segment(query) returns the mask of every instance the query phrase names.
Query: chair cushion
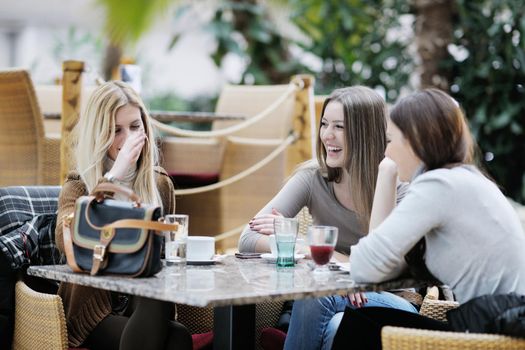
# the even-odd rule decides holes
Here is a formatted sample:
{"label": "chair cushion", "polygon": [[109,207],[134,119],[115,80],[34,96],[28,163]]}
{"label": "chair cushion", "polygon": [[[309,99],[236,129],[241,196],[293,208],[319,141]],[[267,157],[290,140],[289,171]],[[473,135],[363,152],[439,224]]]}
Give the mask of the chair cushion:
{"label": "chair cushion", "polygon": [[168,174],[173,180],[175,184],[176,188],[191,188],[209,185],[218,182],[219,178],[219,173],[203,173],[195,174],[173,173]]}
{"label": "chair cushion", "polygon": [[213,349],[213,332],[211,331],[209,332],[196,334],[192,334],[193,350],[209,350]]}
{"label": "chair cushion", "polygon": [[260,338],[260,343],[261,347],[265,350],[283,350],[284,346],[286,335],[287,334],[282,331],[273,327],[263,328]]}

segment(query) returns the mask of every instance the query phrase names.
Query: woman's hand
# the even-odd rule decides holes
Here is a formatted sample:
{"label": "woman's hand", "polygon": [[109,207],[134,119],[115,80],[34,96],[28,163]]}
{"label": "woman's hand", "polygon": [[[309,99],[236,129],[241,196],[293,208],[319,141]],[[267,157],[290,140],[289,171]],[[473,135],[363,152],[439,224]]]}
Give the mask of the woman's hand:
{"label": "woman's hand", "polygon": [[120,179],[124,178],[129,168],[138,161],[143,148],[147,139],[146,133],[135,133],[130,135],[126,140],[123,145],[120,149],[116,158],[113,166],[110,172],[115,178]]}
{"label": "woman's hand", "polygon": [[363,307],[368,301],[368,300],[365,293],[361,292],[357,292],[355,293],[351,293],[347,294],[347,298],[350,303],[354,306],[360,308],[358,307]]}
{"label": "woman's hand", "polygon": [[384,174],[391,177],[397,177],[398,173],[398,169],[397,165],[391,158],[387,157],[385,157],[380,163],[378,169],[378,173],[380,174]]}
{"label": "woman's hand", "polygon": [[271,214],[265,214],[258,216],[254,217],[249,223],[250,229],[261,234],[268,235],[274,234],[274,228],[273,224],[276,217],[284,217],[281,213],[274,208],[272,208]]}

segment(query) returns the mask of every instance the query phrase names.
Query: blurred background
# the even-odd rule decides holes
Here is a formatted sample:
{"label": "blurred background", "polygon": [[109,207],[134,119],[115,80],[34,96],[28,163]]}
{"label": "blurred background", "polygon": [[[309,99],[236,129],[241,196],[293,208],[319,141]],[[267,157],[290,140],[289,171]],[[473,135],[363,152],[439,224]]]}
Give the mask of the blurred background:
{"label": "blurred background", "polygon": [[463,107],[480,147],[480,160],[487,170],[502,187],[506,195],[525,204],[525,26],[525,7],[522,0],[403,0],[290,0],[286,1],[252,0],[219,1],[205,0],[190,1],[162,0],[0,0],[0,68],[23,67],[29,69],[35,85],[60,83],[63,60],[82,60],[88,65],[84,83],[92,84],[95,78],[111,79],[115,77],[122,63],[136,64],[140,69],[142,95],[150,109],[166,110],[211,111],[223,84],[265,84],[288,83],[292,74],[309,73],[315,77],[315,95],[324,95],[338,87],[361,84],[373,87],[390,103],[416,89],[433,86],[450,92]]}

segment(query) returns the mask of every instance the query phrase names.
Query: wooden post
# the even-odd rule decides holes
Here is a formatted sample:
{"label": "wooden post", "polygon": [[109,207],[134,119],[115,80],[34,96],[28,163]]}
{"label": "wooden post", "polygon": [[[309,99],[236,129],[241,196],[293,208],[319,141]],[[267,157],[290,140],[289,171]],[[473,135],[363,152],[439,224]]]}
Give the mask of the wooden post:
{"label": "wooden post", "polygon": [[62,81],[63,87],[62,97],[61,134],[60,157],[60,175],[61,183],[63,183],[66,177],[68,172],[74,168],[73,155],[73,151],[72,147],[74,143],[72,138],[71,133],[79,118],[81,102],[82,76],[84,69],[84,62],[78,61],[65,61],[63,64],[63,77]]}
{"label": "wooden post", "polygon": [[290,80],[300,79],[304,85],[302,89],[297,92],[296,99],[296,103],[295,116],[293,122],[293,129],[298,135],[298,139],[294,144],[289,147],[287,154],[287,163],[286,168],[287,174],[291,174],[297,165],[312,158],[315,153],[314,146],[315,148],[315,122],[314,93],[313,89],[315,80],[313,76],[309,75],[294,75]]}
{"label": "wooden post", "polygon": [[314,124],[315,134],[314,142],[317,136],[317,128],[319,127],[320,123],[321,116],[322,110],[323,105],[328,95],[317,95],[314,97],[315,109],[315,126]]}

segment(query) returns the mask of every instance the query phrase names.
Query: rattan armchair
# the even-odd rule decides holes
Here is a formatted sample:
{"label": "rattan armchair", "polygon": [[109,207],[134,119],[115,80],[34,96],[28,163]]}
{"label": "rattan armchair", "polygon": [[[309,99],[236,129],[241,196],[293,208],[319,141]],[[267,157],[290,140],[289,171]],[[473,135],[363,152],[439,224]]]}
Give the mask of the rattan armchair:
{"label": "rattan armchair", "polygon": [[0,186],[23,185],[58,185],[60,181],[60,134],[46,136],[44,129],[43,120],[29,73],[24,70],[2,70],[0,74],[0,125],[0,170]]}
{"label": "rattan armchair", "polygon": [[28,287],[24,282],[20,281],[16,283],[15,294],[15,327],[13,345],[13,350],[32,350],[36,349],[45,350],[63,350],[68,348],[67,330],[62,300],[59,295],[48,294],[37,292]]}
{"label": "rattan armchair", "polygon": [[387,326],[382,329],[382,348],[385,350],[480,350],[521,350],[525,349],[525,340],[506,336],[488,334],[466,333],[435,331],[395,327]]}
{"label": "rattan armchair", "polygon": [[[381,331],[382,350],[482,350],[490,350],[494,349],[511,350],[525,349],[525,339],[521,339],[500,335],[436,331],[386,326]],[[446,321],[446,311],[459,306],[458,302],[437,300],[432,294],[427,294],[420,309],[420,314],[439,320]]]}
{"label": "rattan armchair", "polygon": [[[222,89],[215,111],[219,114],[241,115],[249,119],[257,116],[283,96],[287,96],[279,105],[262,119],[250,126],[221,138],[197,139],[183,139],[179,137],[164,137],[162,145],[164,160],[163,166],[168,172],[175,173],[192,171],[197,173],[216,174],[219,180],[225,180],[254,165],[267,156],[283,142],[292,128],[292,122],[296,112],[296,93],[288,94],[291,85],[238,86],[228,85]],[[215,236],[237,228],[247,223],[280,189],[287,175],[285,151],[269,163],[244,179],[219,189],[202,193],[177,197],[177,211],[191,215],[190,234]],[[223,250],[237,246],[240,230],[236,234],[218,242],[218,248]],[[218,131],[235,125],[240,121],[214,121],[211,131]]]}

